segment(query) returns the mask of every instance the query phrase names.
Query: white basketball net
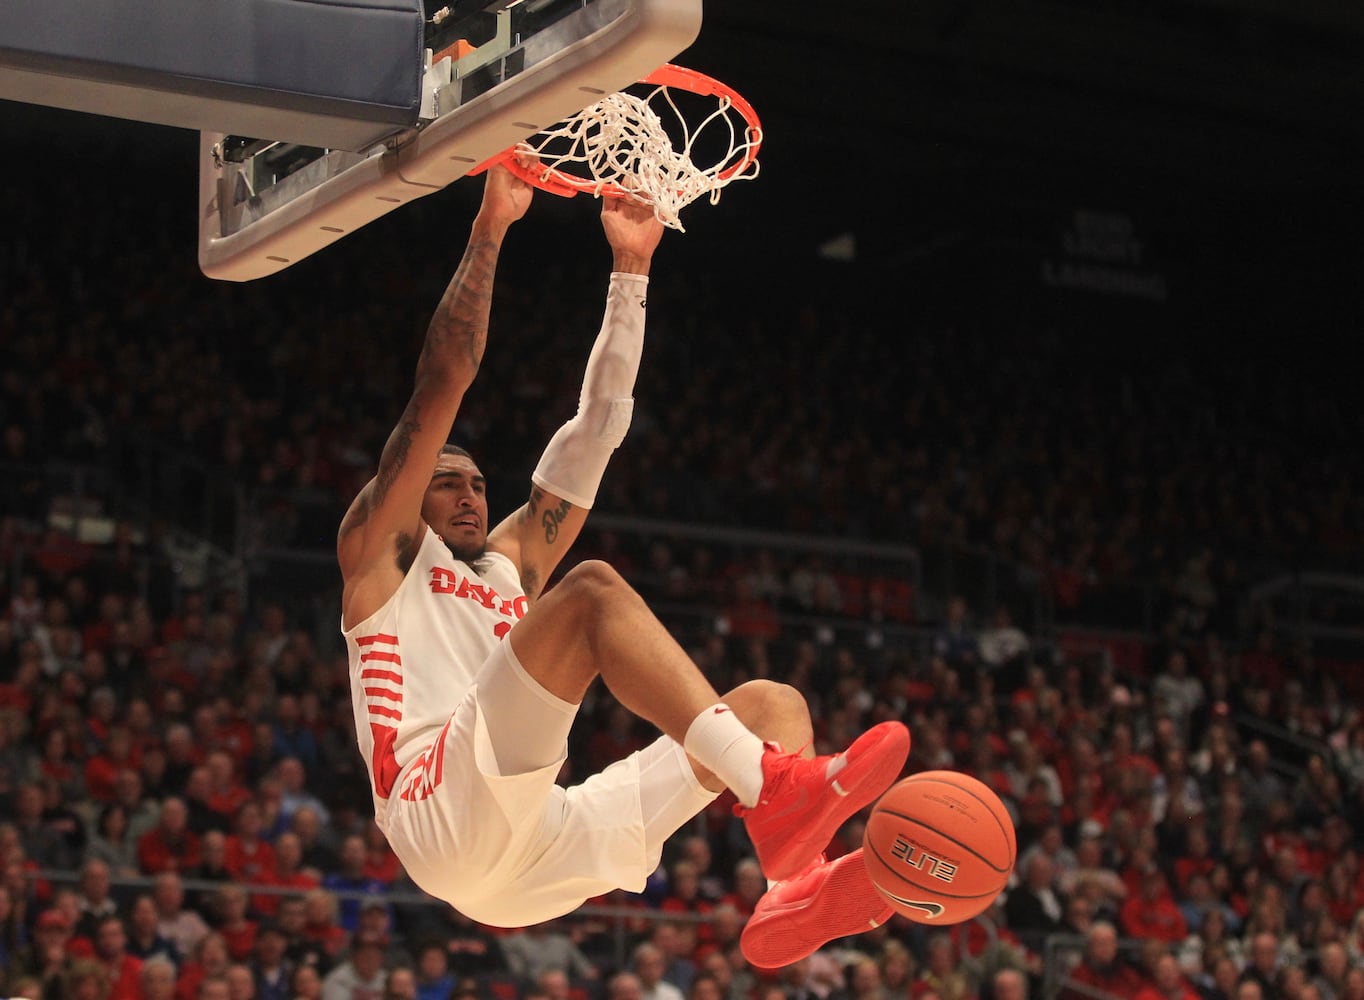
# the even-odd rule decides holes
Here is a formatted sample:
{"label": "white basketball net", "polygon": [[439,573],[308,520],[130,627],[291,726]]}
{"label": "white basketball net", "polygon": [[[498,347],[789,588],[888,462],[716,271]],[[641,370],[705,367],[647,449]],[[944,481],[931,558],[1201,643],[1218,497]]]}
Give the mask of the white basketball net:
{"label": "white basketball net", "polygon": [[[733,181],[753,179],[759,174],[758,161],[749,154],[761,144],[761,130],[751,129],[725,96],[718,97],[719,106],[693,128],[678,109],[668,86],[658,86],[643,99],[626,93],[611,94],[577,114],[535,136],[519,147],[520,151],[537,157],[543,167],[542,181],[555,174],[596,196],[624,194],[652,206],[661,224],[685,232],[678,216],[679,210],[706,194],[713,205],[719,200],[722,189]],[[697,139],[707,127],[715,125],[708,142],[721,133],[719,123],[727,130],[728,152],[709,167],[700,167],[691,159]],[[682,146],[676,149],[663,121],[650,103],[659,98],[677,120]]]}

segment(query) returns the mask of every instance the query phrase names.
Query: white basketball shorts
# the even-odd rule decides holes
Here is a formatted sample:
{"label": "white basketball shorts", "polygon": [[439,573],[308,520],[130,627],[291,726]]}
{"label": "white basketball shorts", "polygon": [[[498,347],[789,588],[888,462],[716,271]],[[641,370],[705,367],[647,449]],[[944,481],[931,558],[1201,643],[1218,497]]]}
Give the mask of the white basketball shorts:
{"label": "white basketball shorts", "polygon": [[[585,900],[617,888],[639,892],[659,863],[664,839],[715,797],[696,780],[682,747],[666,736],[568,790],[554,783],[566,758],[567,737],[579,707],[547,692],[518,662],[509,641],[502,641],[426,752],[401,771],[381,822],[390,843],[409,875],[422,888],[478,922],[501,927],[526,927],[570,912]],[[641,802],[665,804],[647,822]]]}

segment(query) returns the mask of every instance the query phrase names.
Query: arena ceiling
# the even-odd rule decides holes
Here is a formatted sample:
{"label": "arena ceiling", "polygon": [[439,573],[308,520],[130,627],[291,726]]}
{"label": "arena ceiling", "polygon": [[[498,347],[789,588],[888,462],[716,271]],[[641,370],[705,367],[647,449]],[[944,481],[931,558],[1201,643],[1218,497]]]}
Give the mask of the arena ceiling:
{"label": "arena ceiling", "polygon": [[775,142],[794,135],[819,158],[884,161],[881,149],[903,154],[902,170],[939,170],[1002,162],[1023,166],[1069,161],[1081,168],[1135,165],[1177,177],[1251,185],[1339,180],[1357,175],[1364,149],[1364,8],[1354,0],[922,0],[834,5],[819,0],[783,0],[779,4],[709,3],[701,37],[686,57],[697,56],[753,94]]}
{"label": "arena ceiling", "polygon": [[1355,0],[930,0],[837,4],[814,0],[783,0],[778,4],[708,3],[701,38],[682,58],[737,85],[761,112],[768,136],[762,203],[803,204],[813,184],[843,189],[811,206],[829,228],[858,219],[866,228],[915,215],[943,192],[969,193],[1000,185],[1054,195],[1057,188],[1177,191],[1186,189],[1268,195],[1356,186],[1364,163],[1364,7]]}

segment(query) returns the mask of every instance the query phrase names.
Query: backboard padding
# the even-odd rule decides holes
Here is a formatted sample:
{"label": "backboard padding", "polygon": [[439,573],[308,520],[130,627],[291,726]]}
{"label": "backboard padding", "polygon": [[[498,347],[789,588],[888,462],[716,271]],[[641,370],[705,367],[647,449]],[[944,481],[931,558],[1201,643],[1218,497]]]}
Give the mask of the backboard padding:
{"label": "backboard padding", "polygon": [[40,3],[0,0],[0,98],[193,129],[264,136],[309,145],[359,151],[416,123],[420,111],[424,18],[422,0],[233,0],[229,3],[186,3],[182,0],[44,0]]}

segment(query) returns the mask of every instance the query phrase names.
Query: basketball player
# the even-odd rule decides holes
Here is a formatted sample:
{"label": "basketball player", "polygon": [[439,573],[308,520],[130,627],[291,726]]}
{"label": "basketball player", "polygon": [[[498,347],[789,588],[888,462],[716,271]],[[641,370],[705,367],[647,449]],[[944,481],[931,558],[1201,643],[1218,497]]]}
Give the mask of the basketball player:
{"label": "basketball player", "polygon": [[[764,874],[778,884],[768,913],[756,913],[750,928],[765,957],[794,961],[828,940],[866,930],[888,917],[854,855],[825,865],[819,853],[840,825],[898,778],[909,749],[909,733],[900,723],[882,723],[835,757],[781,751],[813,741],[807,706],[794,688],[754,681],[720,697],[635,592],[607,564],[579,563],[548,593],[542,589],[584,524],[609,458],[626,433],[643,339],[647,274],[663,229],[647,207],[604,199],[601,221],[614,258],[603,325],[590,353],[577,414],[552,437],[533,474],[528,502],[489,532],[486,483],[471,455],[445,442],[484,352],[495,266],[504,236],[529,206],[532,189],[501,167],[489,171],[467,248],[428,328],[409,402],[381,455],[377,474],[356,497],[339,527],[338,556],[344,582],[342,626],[348,647],[359,744],[372,780],[376,819],[407,871],[421,887],[479,922],[512,928],[543,922],[613,888],[640,891],[659,860],[664,840],[728,786],[735,792]],[[588,687],[599,674],[619,702],[663,731],[658,741],[570,789],[556,786],[574,716]]]}

